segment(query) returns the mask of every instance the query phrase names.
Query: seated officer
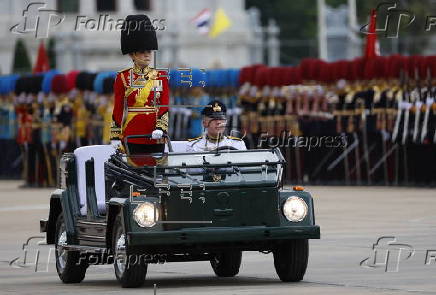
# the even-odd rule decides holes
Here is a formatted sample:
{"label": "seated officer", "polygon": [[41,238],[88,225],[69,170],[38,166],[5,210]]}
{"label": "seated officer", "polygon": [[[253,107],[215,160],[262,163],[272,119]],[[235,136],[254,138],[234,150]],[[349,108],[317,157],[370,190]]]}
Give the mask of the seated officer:
{"label": "seated officer", "polygon": [[209,106],[204,108],[201,113],[203,116],[202,124],[206,131],[203,135],[189,140],[186,151],[189,152],[196,152],[213,151],[220,147],[228,146],[240,150],[247,150],[243,140],[239,138],[230,136],[226,136],[223,134],[225,130],[227,122],[226,115],[226,106],[222,103],[216,100],[215,100],[208,103]]}

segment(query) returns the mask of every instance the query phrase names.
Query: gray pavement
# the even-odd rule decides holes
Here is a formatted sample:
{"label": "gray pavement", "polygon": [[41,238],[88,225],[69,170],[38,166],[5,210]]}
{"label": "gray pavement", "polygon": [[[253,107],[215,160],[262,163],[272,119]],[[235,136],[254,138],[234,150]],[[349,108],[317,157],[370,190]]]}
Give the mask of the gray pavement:
{"label": "gray pavement", "polygon": [[[90,267],[83,283],[72,285],[62,284],[57,276],[51,256],[49,265],[40,262],[36,273],[33,265],[19,267],[16,263],[10,266],[8,262],[17,257],[23,258],[22,244],[31,236],[39,236],[39,219],[47,217],[50,189],[19,189],[20,181],[0,181],[0,294],[78,294],[113,294],[117,293],[138,294],[154,294],[153,288],[156,283],[156,294],[297,294],[436,294],[436,190],[419,188],[347,187],[306,187],[315,198],[316,221],[321,227],[322,239],[310,241],[310,255],[308,268],[304,280],[298,283],[283,283],[278,280],[273,265],[272,255],[253,252],[244,252],[242,265],[239,275],[234,278],[216,278],[208,262],[171,263],[160,265],[150,265],[146,285],[139,289],[121,289],[116,281],[111,265]],[[49,246],[26,246],[29,261],[35,260],[36,248],[40,250],[41,261],[47,260]],[[381,240],[373,251],[373,244],[382,236],[395,237]],[[388,252],[389,256],[386,270],[385,256]],[[369,258],[367,262],[359,265],[365,258]]]}

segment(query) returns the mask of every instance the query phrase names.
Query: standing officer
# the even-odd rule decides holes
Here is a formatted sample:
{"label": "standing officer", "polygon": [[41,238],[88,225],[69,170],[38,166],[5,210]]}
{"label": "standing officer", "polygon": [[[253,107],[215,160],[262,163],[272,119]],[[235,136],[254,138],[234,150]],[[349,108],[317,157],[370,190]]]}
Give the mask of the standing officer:
{"label": "standing officer", "polygon": [[140,138],[134,138],[128,139],[129,152],[133,154],[142,153],[164,152],[163,136],[168,130],[168,107],[158,107],[158,105],[169,105],[169,93],[168,80],[164,71],[157,71],[149,66],[152,58],[152,50],[158,50],[156,33],[149,18],[145,15],[128,15],[121,31],[121,50],[123,54],[128,54],[133,62],[133,67],[119,71],[114,82],[114,98],[112,140],[117,139],[113,136],[119,134],[119,139],[123,141],[126,136],[152,134],[152,139]]}
{"label": "standing officer", "polygon": [[239,150],[247,150],[243,140],[239,138],[231,136],[225,136],[224,133],[227,124],[226,111],[226,106],[222,103],[216,100],[215,100],[208,103],[209,106],[204,108],[202,112],[203,118],[203,126],[207,131],[201,136],[188,140],[187,152],[199,152],[215,150],[220,147],[229,146]]}

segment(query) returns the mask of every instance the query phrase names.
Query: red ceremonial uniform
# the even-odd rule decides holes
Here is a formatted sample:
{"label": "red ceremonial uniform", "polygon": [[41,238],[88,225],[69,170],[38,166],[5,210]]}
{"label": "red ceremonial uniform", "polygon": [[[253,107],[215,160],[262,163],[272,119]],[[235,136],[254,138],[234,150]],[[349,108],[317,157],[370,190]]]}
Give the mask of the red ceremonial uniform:
{"label": "red ceremonial uniform", "polygon": [[[160,129],[167,133],[168,129],[168,107],[158,107],[158,105],[169,105],[169,93],[168,78],[165,71],[158,71],[148,67],[141,69],[135,66],[133,68],[129,68],[118,72],[114,84],[114,97],[113,119],[116,127],[120,128],[120,138],[123,142],[125,136],[151,134],[155,129]],[[127,140],[129,143],[142,144],[152,144],[163,143],[163,140],[157,140],[141,138]]]}
{"label": "red ceremonial uniform", "polygon": [[16,109],[18,125],[17,140],[18,144],[32,143],[32,123],[33,119],[31,114],[28,111],[26,106],[17,106]]}

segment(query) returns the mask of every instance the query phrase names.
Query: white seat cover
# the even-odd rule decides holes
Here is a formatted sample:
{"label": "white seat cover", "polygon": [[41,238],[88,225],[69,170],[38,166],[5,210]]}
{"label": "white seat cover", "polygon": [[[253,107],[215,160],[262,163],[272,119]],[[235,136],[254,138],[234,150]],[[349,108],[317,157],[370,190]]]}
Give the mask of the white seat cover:
{"label": "white seat cover", "polygon": [[[106,209],[105,202],[105,187],[104,164],[115,151],[114,145],[94,145],[90,146],[86,146],[75,149],[74,153],[76,157],[77,177],[77,181],[81,211],[82,216],[87,214],[86,191],[86,175],[85,162],[93,157],[94,159],[95,188],[98,210],[98,212],[104,214]],[[171,141],[174,152],[186,152],[188,141]],[[165,144],[165,151],[168,152],[168,146]]]}
{"label": "white seat cover", "polygon": [[80,211],[82,215],[86,215],[87,211],[86,194],[86,177],[85,162],[94,157],[95,189],[98,209],[98,213],[104,214],[106,209],[105,202],[105,186],[104,163],[108,160],[111,155],[115,153],[115,148],[111,145],[94,145],[90,146],[86,146],[75,149],[74,153],[76,157],[77,177],[77,181],[80,203]]}
{"label": "white seat cover", "polygon": [[[172,147],[174,152],[186,152],[186,149],[189,142],[187,141],[171,141]],[[169,146],[165,145],[165,152],[169,152],[168,147]]]}

